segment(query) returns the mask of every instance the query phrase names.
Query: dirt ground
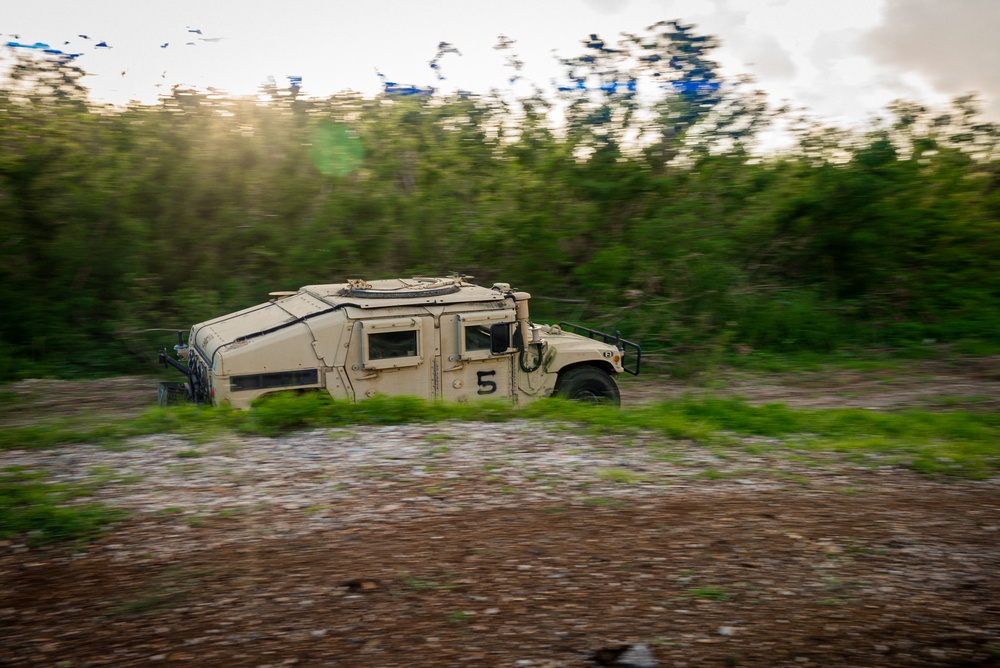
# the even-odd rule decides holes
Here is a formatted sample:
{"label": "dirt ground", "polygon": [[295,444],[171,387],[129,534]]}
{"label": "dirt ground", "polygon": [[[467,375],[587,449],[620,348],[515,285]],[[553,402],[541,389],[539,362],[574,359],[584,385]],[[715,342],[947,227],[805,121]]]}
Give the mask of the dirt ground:
{"label": "dirt ground", "polygon": [[[649,655],[636,666],[996,666],[1000,664],[1000,491],[997,481],[932,480],[892,467],[833,472],[817,466],[780,487],[764,489],[704,478],[682,491],[588,502],[576,498],[508,503],[504,508],[464,508],[447,497],[489,486],[486,475],[465,478],[419,516],[384,514],[368,521],[319,525],[304,532],[302,511],[270,506],[187,525],[168,515],[138,514],[87,548],[28,549],[10,540],[0,546],[0,666],[363,666],[380,667],[625,665],[614,658],[622,648],[643,646]],[[1000,361],[993,358],[973,362],[923,362],[892,371],[756,377],[730,373],[716,380],[714,391],[800,406],[920,407],[995,410],[1000,388]],[[0,425],[21,424],[35,414],[136,413],[155,400],[155,381],[124,378],[92,383],[25,381],[3,389],[33,398],[29,405],[0,414]],[[656,378],[623,382],[626,404],[702,390],[698,387]]]}
{"label": "dirt ground", "polygon": [[773,374],[743,372],[731,369],[724,369],[683,380],[675,380],[665,376],[620,378],[624,405],[707,392],[729,396],[741,396],[753,403],[783,403],[795,408],[861,408],[883,410],[902,410],[912,408],[935,410],[1000,410],[1000,356],[974,357],[952,355],[938,359],[918,360],[899,360],[867,370],[847,370],[843,369]]}

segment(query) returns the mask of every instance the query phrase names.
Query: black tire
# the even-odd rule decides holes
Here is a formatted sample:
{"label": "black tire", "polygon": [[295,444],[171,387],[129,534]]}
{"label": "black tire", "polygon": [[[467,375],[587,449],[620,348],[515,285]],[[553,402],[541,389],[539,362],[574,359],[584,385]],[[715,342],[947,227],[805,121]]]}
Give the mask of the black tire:
{"label": "black tire", "polygon": [[613,377],[606,372],[596,367],[590,366],[576,366],[563,371],[559,375],[553,395],[560,398],[576,401],[595,403],[603,403],[620,406],[621,401],[619,389]]}

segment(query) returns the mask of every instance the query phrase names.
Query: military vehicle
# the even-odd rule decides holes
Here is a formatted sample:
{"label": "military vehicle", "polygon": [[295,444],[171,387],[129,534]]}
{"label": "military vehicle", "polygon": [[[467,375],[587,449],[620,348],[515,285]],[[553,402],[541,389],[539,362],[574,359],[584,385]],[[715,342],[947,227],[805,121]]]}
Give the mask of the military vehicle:
{"label": "military vehicle", "polygon": [[179,331],[175,359],[162,350],[158,359],[184,374],[186,381],[160,383],[160,405],[186,400],[245,409],[261,395],[284,390],[325,391],[338,400],[360,400],[377,395],[409,395],[462,402],[485,398],[501,398],[519,404],[554,395],[568,399],[620,404],[620,393],[615,378],[621,373],[639,374],[641,347],[619,337],[568,323],[539,325],[529,322],[529,294],[498,282],[488,288],[466,282],[463,276],[380,280],[304,286],[296,292],[272,292],[270,301],[192,326],[186,345]]}

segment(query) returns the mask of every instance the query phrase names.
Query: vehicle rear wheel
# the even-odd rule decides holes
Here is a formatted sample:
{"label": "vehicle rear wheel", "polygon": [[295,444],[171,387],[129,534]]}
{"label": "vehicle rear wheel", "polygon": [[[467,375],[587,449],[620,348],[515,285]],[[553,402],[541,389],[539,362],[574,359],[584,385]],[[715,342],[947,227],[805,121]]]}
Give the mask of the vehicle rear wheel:
{"label": "vehicle rear wheel", "polygon": [[601,369],[591,366],[580,366],[568,369],[560,373],[553,395],[562,398],[577,401],[595,403],[604,403],[620,406],[620,394],[619,389],[613,377]]}

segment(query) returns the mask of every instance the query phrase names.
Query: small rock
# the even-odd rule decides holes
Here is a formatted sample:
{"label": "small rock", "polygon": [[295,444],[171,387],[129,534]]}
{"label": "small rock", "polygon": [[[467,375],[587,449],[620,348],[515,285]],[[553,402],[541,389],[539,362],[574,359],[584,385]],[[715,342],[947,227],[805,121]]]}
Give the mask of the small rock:
{"label": "small rock", "polygon": [[720,626],[717,631],[719,635],[726,636],[733,636],[735,633],[735,628],[730,626]]}
{"label": "small rock", "polygon": [[616,665],[625,668],[655,668],[657,664],[649,648],[644,644],[633,644],[622,654],[619,657]]}
{"label": "small rock", "polygon": [[375,579],[363,578],[357,578],[341,583],[340,586],[351,592],[365,592],[374,591],[380,589],[381,585],[379,581]]}

